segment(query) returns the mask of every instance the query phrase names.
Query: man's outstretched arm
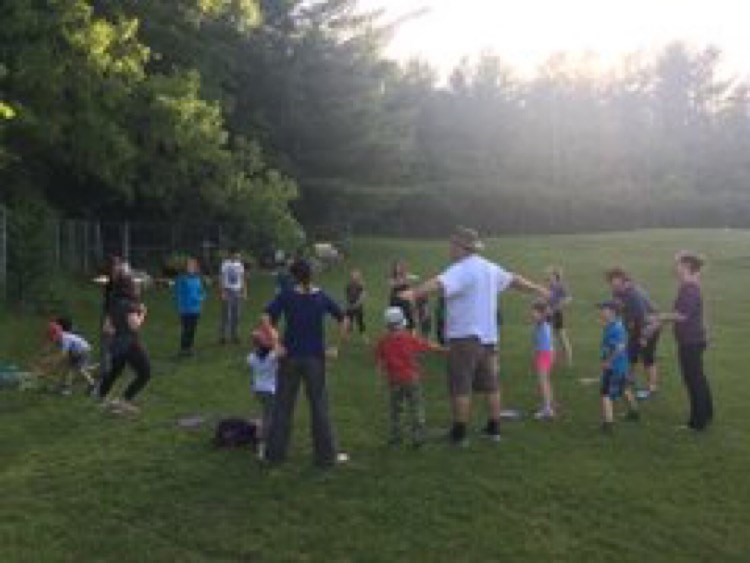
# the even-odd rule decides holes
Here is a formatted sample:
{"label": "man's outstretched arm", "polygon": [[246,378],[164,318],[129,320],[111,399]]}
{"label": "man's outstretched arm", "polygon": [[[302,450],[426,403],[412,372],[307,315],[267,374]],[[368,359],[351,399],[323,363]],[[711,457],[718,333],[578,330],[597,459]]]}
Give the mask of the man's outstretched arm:
{"label": "man's outstretched arm", "polygon": [[399,297],[407,301],[413,302],[433,294],[443,291],[443,286],[439,278],[435,277],[421,284],[415,288],[409,289],[399,293]]}
{"label": "man's outstretched arm", "polygon": [[550,298],[550,291],[545,287],[529,280],[517,274],[514,274],[510,287],[515,290],[529,294],[537,294],[538,296],[547,300]]}

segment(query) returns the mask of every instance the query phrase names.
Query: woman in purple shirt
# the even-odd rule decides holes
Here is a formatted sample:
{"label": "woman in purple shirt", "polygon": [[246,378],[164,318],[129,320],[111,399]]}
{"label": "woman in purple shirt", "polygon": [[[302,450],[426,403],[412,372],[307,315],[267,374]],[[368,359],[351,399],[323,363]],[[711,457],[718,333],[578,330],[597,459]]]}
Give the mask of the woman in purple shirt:
{"label": "woman in purple shirt", "polygon": [[676,271],[679,282],[679,289],[672,313],[666,313],[656,316],[660,321],[673,323],[678,350],[680,368],[687,391],[690,405],[690,413],[687,428],[697,431],[703,431],[713,420],[713,403],[710,389],[703,367],[703,354],[707,345],[706,333],[703,316],[703,306],[701,292],[701,270],[704,262],[702,258],[694,254],[683,252],[676,255]]}

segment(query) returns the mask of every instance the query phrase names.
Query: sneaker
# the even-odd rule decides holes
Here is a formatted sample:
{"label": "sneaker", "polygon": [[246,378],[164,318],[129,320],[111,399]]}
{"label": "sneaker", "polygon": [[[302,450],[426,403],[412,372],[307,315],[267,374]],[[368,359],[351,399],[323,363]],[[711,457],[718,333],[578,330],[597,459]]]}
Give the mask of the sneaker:
{"label": "sneaker", "polygon": [[136,405],[129,401],[125,400],[118,400],[116,407],[113,407],[113,411],[119,414],[125,414],[134,415],[139,414],[141,409]]}
{"label": "sneaker", "polygon": [[402,439],[399,437],[391,437],[387,442],[387,446],[391,448],[399,447],[402,443]]}
{"label": "sneaker", "polygon": [[553,410],[548,408],[544,408],[537,411],[534,415],[534,419],[540,421],[549,421],[555,419],[555,414]]}
{"label": "sneaker", "polygon": [[614,427],[614,423],[605,421],[601,423],[601,430],[604,435],[612,435],[613,433]]}
{"label": "sneaker", "polygon": [[494,421],[488,420],[487,424],[483,428],[481,431],[481,434],[488,439],[493,442],[498,442],[501,440],[500,431],[500,426],[498,421]]}
{"label": "sneaker", "polygon": [[71,388],[68,386],[66,386],[61,389],[60,390],[60,395],[67,397],[72,396],[73,392]]}
{"label": "sneaker", "polygon": [[650,390],[646,389],[641,389],[636,391],[636,398],[640,401],[645,401],[651,398],[652,393]]}
{"label": "sneaker", "polygon": [[458,433],[456,429],[452,428],[447,435],[447,439],[450,445],[457,447],[467,447],[469,443],[468,439],[465,432]]}

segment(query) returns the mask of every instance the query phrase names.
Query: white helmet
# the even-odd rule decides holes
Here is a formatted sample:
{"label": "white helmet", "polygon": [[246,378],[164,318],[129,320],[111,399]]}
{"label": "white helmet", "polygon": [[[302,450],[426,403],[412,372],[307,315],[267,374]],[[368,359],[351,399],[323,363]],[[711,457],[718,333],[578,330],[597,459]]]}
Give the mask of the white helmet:
{"label": "white helmet", "polygon": [[385,322],[389,327],[396,328],[402,328],[406,326],[406,319],[403,310],[399,307],[394,306],[387,308],[384,314],[384,318]]}

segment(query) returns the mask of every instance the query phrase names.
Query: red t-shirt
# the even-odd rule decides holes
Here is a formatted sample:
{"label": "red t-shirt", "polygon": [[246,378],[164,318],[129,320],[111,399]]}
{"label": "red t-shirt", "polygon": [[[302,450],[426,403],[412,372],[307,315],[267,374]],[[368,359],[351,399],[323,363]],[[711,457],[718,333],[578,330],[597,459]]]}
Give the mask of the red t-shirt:
{"label": "red t-shirt", "polygon": [[411,383],[420,380],[420,373],[417,358],[417,354],[432,350],[431,345],[426,341],[413,335],[406,331],[392,332],[382,338],[378,344],[376,354],[378,362],[384,369],[388,377],[389,383],[394,384]]}

